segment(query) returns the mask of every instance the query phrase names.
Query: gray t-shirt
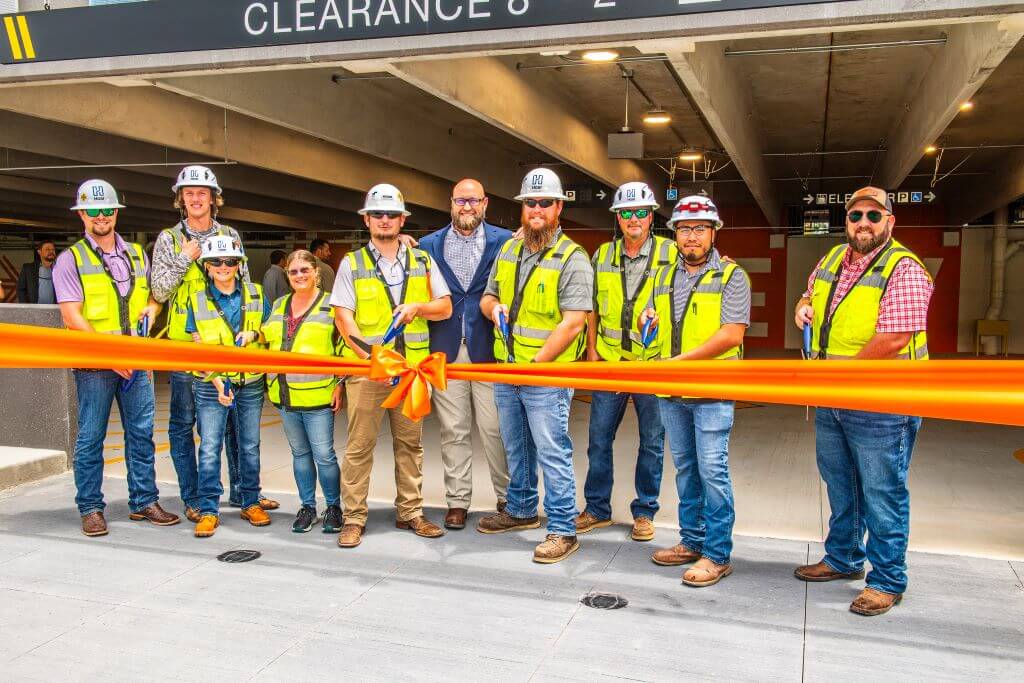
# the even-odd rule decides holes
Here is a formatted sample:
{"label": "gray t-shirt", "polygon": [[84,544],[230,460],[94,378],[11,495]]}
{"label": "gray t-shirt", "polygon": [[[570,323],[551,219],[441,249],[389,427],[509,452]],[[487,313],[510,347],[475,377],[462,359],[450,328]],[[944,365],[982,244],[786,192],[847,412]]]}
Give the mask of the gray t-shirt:
{"label": "gray t-shirt", "polygon": [[40,264],[38,270],[38,304],[57,304],[54,286],[52,271],[52,267]]}
{"label": "gray t-shirt", "polygon": [[[653,236],[648,236],[647,240],[643,243],[636,257],[630,257],[622,246],[621,250],[622,259],[625,265],[626,286],[627,290],[624,294],[628,298],[632,298],[648,275],[647,260],[653,248],[654,240]],[[592,265],[596,271],[598,253],[596,252],[592,259]],[[611,248],[615,249],[614,242]]]}
{"label": "gray t-shirt", "polygon": [[[594,286],[594,270],[584,251],[577,250],[567,261],[560,275],[558,285],[559,309],[565,311],[580,311],[591,312],[593,308]],[[522,262],[516,289],[523,289],[534,264],[538,262],[548,249],[544,249],[531,253],[524,245]],[[498,260],[496,259],[491,269],[484,294],[498,297],[496,274]],[[562,234],[562,229],[558,229],[549,244],[548,248],[554,245]]]}
{"label": "gray t-shirt", "polygon": [[[401,244],[395,261],[384,257],[371,242],[368,246],[379,267],[381,275],[391,291],[393,300],[400,301],[405,280],[405,265],[407,248]],[[356,308],[356,301],[353,272],[348,258],[343,258],[339,267],[330,301],[333,307],[345,308],[354,312]],[[434,300],[451,295],[448,285],[440,271],[431,263],[429,274],[431,291]]]}
{"label": "gray t-shirt", "polygon": [[[725,286],[722,297],[721,324],[737,324],[750,325],[751,291],[748,278],[736,271]],[[674,307],[676,316],[674,322],[679,322],[684,314],[686,304],[692,289],[703,275],[710,270],[721,270],[723,266],[716,248],[706,263],[697,273],[691,274],[686,270],[684,259],[680,258],[677,264],[673,284]],[[648,306],[654,306],[651,301]]]}
{"label": "gray t-shirt", "polygon": [[290,286],[286,273],[283,268],[272,263],[263,277],[262,284],[266,298],[271,305],[279,298],[292,292]]}
{"label": "gray t-shirt", "polygon": [[321,277],[321,287],[323,291],[328,293],[332,292],[336,278],[336,273],[330,265],[318,258],[317,261]]}
{"label": "gray t-shirt", "polygon": [[[162,231],[158,237],[154,247],[150,284],[152,293],[155,300],[162,303],[168,301],[179,287],[192,262],[184,252],[175,254],[173,239],[168,231]],[[214,220],[211,229],[201,233],[191,230],[184,221],[178,225],[184,225],[186,238],[191,237],[197,239],[201,245],[218,233],[216,228],[220,228],[229,236],[241,244],[241,238],[236,230],[228,226],[221,225]],[[247,282],[250,278],[247,263],[242,262],[239,272],[240,277]]]}

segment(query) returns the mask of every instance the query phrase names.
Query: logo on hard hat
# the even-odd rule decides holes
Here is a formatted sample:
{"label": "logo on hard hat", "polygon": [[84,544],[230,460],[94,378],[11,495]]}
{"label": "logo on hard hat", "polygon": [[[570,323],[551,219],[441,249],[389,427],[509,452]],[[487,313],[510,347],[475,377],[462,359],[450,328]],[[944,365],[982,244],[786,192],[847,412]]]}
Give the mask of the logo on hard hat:
{"label": "logo on hard hat", "polygon": [[197,169],[191,169],[189,173],[191,179],[194,180],[198,180],[199,178],[199,173]]}
{"label": "logo on hard hat", "polygon": [[93,185],[91,188],[92,196],[94,200],[103,201],[105,200],[105,194],[104,189],[102,185]]}
{"label": "logo on hard hat", "polygon": [[636,190],[634,189],[630,189],[626,191],[626,199],[630,201],[632,201],[636,199]]}
{"label": "logo on hard hat", "polygon": [[84,191],[80,196],[80,201],[84,202],[88,200],[88,196]]}
{"label": "logo on hard hat", "polygon": [[543,190],[544,182],[544,174],[534,174],[531,179],[531,190],[538,191]]}

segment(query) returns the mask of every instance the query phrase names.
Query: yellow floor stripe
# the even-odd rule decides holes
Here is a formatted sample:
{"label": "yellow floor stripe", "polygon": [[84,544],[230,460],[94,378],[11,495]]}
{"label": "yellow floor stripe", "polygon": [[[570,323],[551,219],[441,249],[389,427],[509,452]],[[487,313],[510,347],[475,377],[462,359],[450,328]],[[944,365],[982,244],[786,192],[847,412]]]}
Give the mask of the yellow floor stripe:
{"label": "yellow floor stripe", "polygon": [[9,16],[4,17],[4,22],[7,33],[12,54],[14,60],[20,60],[24,58],[18,39],[13,18]]}
{"label": "yellow floor stripe", "polygon": [[19,15],[17,18],[18,25],[24,46],[27,58],[32,59],[36,57],[33,44],[25,17]]}
{"label": "yellow floor stripe", "polygon": [[[170,450],[169,443],[157,443],[155,449],[155,453],[159,454]],[[125,458],[124,456],[120,457],[107,459],[103,462],[106,464],[114,464],[124,462]],[[282,420],[273,420],[269,422],[261,423],[260,427],[269,427],[281,424]],[[123,450],[124,446],[115,444],[113,445],[106,445],[103,447],[107,450]],[[196,442],[198,445],[198,438]]]}

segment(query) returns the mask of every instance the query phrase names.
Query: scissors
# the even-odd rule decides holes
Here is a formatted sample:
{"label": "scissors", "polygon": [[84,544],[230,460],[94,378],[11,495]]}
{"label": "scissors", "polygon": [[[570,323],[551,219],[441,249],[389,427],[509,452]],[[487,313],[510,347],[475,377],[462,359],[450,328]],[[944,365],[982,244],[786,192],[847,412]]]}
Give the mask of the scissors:
{"label": "scissors", "polygon": [[653,318],[648,318],[642,329],[641,336],[641,342],[645,349],[648,347],[652,340],[652,334],[651,336],[652,328]]}
{"label": "scissors", "polygon": [[505,343],[507,355],[507,362],[511,363],[515,362],[514,357],[511,351],[509,341],[510,337],[510,333],[508,321],[504,311],[499,311],[499,328]]}
{"label": "scissors", "polygon": [[[810,324],[805,323],[803,329],[803,339],[802,356],[804,360],[811,359],[812,349],[812,328]],[[809,421],[809,406],[805,406],[805,421]]]}

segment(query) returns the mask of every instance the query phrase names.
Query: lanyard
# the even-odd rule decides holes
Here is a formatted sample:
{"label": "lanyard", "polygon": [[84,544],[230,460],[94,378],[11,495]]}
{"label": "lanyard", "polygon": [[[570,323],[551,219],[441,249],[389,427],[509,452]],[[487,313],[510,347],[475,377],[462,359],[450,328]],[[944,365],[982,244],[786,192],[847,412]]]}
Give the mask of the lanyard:
{"label": "lanyard", "polygon": [[515,329],[515,324],[518,314],[523,302],[524,295],[530,280],[540,264],[554,253],[562,239],[558,239],[553,246],[549,247],[536,261],[531,267],[525,278],[523,287],[519,287],[520,277],[524,259],[527,250],[525,244],[520,245],[520,252],[518,256],[515,271],[515,291],[512,302],[509,308],[509,312],[508,321],[510,329]]}
{"label": "lanyard", "polygon": [[[126,294],[121,294],[116,281],[106,261],[90,240],[87,238],[82,241],[99,262],[108,278],[118,300],[119,320],[123,335],[131,336],[131,327],[129,316],[128,303],[134,291],[136,284],[135,265],[130,251],[126,250],[128,256],[124,257],[128,265],[130,284]],[[112,256],[120,256],[116,250],[116,240]]]}
{"label": "lanyard", "polygon": [[[633,344],[630,334],[635,307],[637,299],[643,287],[643,280],[640,281],[632,295],[628,294],[625,260],[625,256],[623,252],[623,240],[621,239],[615,242],[615,258],[619,271],[623,296],[623,305],[620,320],[620,328],[622,332],[621,340],[623,351],[632,352]],[[656,245],[651,243],[645,266],[645,278],[651,277],[651,266],[655,255]],[[654,239],[648,235],[648,240]]]}

